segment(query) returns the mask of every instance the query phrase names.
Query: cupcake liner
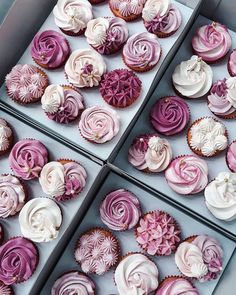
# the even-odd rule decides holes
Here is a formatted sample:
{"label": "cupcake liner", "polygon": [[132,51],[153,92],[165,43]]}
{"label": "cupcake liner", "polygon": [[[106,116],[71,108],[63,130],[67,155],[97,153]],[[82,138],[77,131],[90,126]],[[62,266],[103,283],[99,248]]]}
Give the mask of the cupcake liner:
{"label": "cupcake liner", "polygon": [[77,33],[75,33],[72,31],[68,31],[64,30],[61,28],[59,28],[62,32],[63,33],[66,35],[74,37],[83,35],[86,29],[87,28],[85,28],[81,30]]}
{"label": "cupcake liner", "polygon": [[230,146],[234,143],[236,143],[236,140],[235,140],[231,142],[228,146],[226,150],[225,159],[227,165],[229,170],[234,173],[236,172],[236,170],[235,172],[232,168],[231,170],[228,160],[228,158],[227,157]]}
{"label": "cupcake liner", "polygon": [[14,139],[15,135],[14,134],[14,130],[10,124],[4,119],[3,119],[6,123],[7,127],[11,129],[12,132],[10,137],[8,137],[8,139],[9,143],[7,148],[3,150],[0,150],[0,156],[7,154],[9,151],[10,153],[10,151],[14,144]]}
{"label": "cupcake liner", "polygon": [[110,1],[109,0],[109,5],[110,9],[115,16],[123,19],[128,22],[131,22],[137,19],[141,16],[141,13],[137,15],[138,14],[132,14],[128,16],[124,16],[118,11],[120,10],[117,10],[111,7]]}

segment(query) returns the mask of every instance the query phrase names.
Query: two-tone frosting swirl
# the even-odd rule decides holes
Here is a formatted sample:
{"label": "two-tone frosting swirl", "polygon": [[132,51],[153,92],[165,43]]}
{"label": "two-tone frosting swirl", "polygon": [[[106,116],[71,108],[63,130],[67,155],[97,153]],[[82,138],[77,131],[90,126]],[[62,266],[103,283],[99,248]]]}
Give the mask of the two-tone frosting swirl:
{"label": "two-tone frosting swirl", "polygon": [[226,160],[227,164],[229,168],[232,172],[236,172],[236,143],[235,141],[231,143],[227,151]]}
{"label": "two-tone frosting swirl", "polygon": [[200,294],[196,288],[186,279],[183,277],[178,276],[174,276],[172,277],[168,277],[163,281],[155,294],[156,295],[200,295]]}
{"label": "two-tone frosting swirl", "polygon": [[229,59],[228,60],[228,70],[230,75],[232,76],[236,76],[236,49],[234,49],[230,55]]}
{"label": "two-tone frosting swirl", "polygon": [[125,18],[128,17],[129,19],[130,15],[132,18],[141,15],[143,8],[144,5],[146,0],[138,0],[134,1],[126,0],[110,0],[109,3],[110,6],[112,10],[116,14],[120,15]]}
{"label": "two-tone frosting swirl", "polygon": [[5,151],[8,150],[11,143],[10,138],[11,140],[12,135],[12,131],[5,120],[0,118],[0,153]]}

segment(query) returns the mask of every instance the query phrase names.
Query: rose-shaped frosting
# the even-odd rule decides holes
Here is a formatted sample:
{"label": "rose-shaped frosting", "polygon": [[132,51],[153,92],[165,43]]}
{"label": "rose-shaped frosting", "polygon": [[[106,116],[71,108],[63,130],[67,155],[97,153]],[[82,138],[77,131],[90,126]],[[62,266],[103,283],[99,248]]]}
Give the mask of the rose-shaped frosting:
{"label": "rose-shaped frosting", "polygon": [[115,231],[119,231],[132,229],[138,222],[141,215],[140,203],[136,196],[132,193],[126,190],[122,189],[118,189],[108,194],[102,203],[100,208],[100,212],[101,220],[111,229]]}
{"label": "rose-shaped frosting", "polygon": [[213,181],[209,183],[205,190],[205,194],[206,206],[215,217],[221,220],[229,221],[236,219],[236,173],[226,172],[221,172]]}
{"label": "rose-shaped frosting", "polygon": [[21,230],[23,236],[35,242],[48,242],[53,240],[57,238],[62,221],[62,216],[61,211],[59,207],[53,200],[46,198],[34,198],[26,203],[22,209],[19,215],[19,222]]}
{"label": "rose-shaped frosting", "polygon": [[146,0],[137,0],[133,1],[127,0],[110,0],[109,3],[110,6],[113,11],[116,10],[121,16],[126,17],[132,16],[134,15],[138,16],[142,13],[143,7],[145,3]]}
{"label": "rose-shaped frosting", "polygon": [[156,295],[200,295],[197,289],[186,279],[182,277],[167,277],[167,279],[163,281],[155,294]]}
{"label": "rose-shaped frosting", "polygon": [[148,295],[157,288],[159,283],[158,278],[159,272],[157,266],[143,254],[136,253],[134,254],[129,254],[124,258],[120,262],[115,271],[114,279],[118,290],[119,294],[140,295]]}
{"label": "rose-shaped frosting", "polygon": [[39,33],[35,36],[32,42],[31,49],[31,54],[33,59],[39,64],[48,68],[54,69],[60,67],[66,61],[69,56],[70,52],[70,48],[68,42],[65,37],[61,34],[55,31],[51,30],[47,30]]}
{"label": "rose-shaped frosting", "polygon": [[231,76],[236,76],[236,49],[234,49],[230,55],[228,62],[228,69]]}
{"label": "rose-shaped frosting", "polygon": [[53,286],[51,290],[51,295],[67,295],[71,294],[78,295],[95,295],[95,285],[91,279],[87,276],[84,274],[77,271],[71,271],[67,273],[58,278],[53,285]]}
{"label": "rose-shaped frosting", "polygon": [[57,26],[65,31],[69,31],[75,33],[79,33],[83,31],[86,27],[88,22],[93,18],[92,9],[92,5],[86,0],[58,0],[57,4],[56,5],[53,10],[53,11],[55,22]]}
{"label": "rose-shaped frosting", "polygon": [[191,98],[199,98],[205,95],[210,89],[212,85],[213,72],[210,66],[203,61],[199,56],[193,55],[190,60],[182,61],[175,69],[173,75],[172,73],[172,78],[173,84],[176,90],[182,95]]}
{"label": "rose-shaped frosting", "polygon": [[22,185],[18,178],[12,175],[1,175],[0,178],[0,217],[2,218],[6,218],[14,215],[21,210],[25,202],[26,197],[23,186]]}
{"label": "rose-shaped frosting", "polygon": [[110,140],[118,134],[119,130],[119,118],[116,112],[111,109],[109,109],[97,106],[93,106],[95,107],[88,108],[82,113],[81,118],[79,124],[79,129],[82,136],[86,139],[93,142],[101,144],[106,142]]}
{"label": "rose-shaped frosting", "polygon": [[150,255],[163,255],[167,256],[174,252],[180,240],[180,231],[178,226],[174,218],[167,213],[157,210],[146,214],[140,219],[139,224],[136,230],[136,240],[145,251]]}
{"label": "rose-shaped frosting", "polygon": [[15,175],[23,179],[28,180],[38,178],[41,171],[43,167],[48,161],[48,153],[46,148],[40,141],[31,139],[25,139],[17,142],[13,147],[9,156],[9,160],[10,166],[13,171]]}
{"label": "rose-shaped frosting", "polygon": [[230,48],[232,44],[232,40],[230,35],[226,27],[226,26],[214,22],[209,25],[205,25],[199,28],[198,29],[192,40],[192,45],[193,49],[197,55],[201,57],[204,61],[211,62],[218,60],[226,55]]}
{"label": "rose-shaped frosting", "polygon": [[183,99],[176,96],[171,96],[158,100],[157,103],[153,107],[150,114],[152,124],[156,131],[165,135],[172,135],[176,134],[180,132],[185,128],[188,123],[190,118],[190,114],[189,109],[187,103]]}
{"label": "rose-shaped frosting", "polygon": [[208,183],[208,167],[206,162],[202,159],[193,155],[188,156],[182,156],[177,158],[172,161],[170,165],[165,172],[165,176],[168,183],[171,188],[176,192],[180,194],[187,195],[197,194],[205,188]]}
{"label": "rose-shaped frosting", "polygon": [[52,84],[47,87],[41,99],[42,107],[50,119],[54,120],[59,123],[66,124],[77,119],[80,114],[84,110],[83,97],[78,91],[70,87],[57,85]]}
{"label": "rose-shaped frosting", "polygon": [[118,69],[104,74],[103,78],[100,84],[100,92],[105,101],[109,104],[115,107],[122,107],[120,108],[126,107],[133,103],[139,96],[141,91],[142,85],[141,81],[132,71],[125,69]]}
{"label": "rose-shaped frosting", "polygon": [[11,128],[10,128],[5,120],[0,118],[0,152],[5,151],[9,148],[11,142],[10,141],[10,140],[12,136],[12,132]]}
{"label": "rose-shaped frosting", "polygon": [[11,287],[4,284],[5,283],[0,282],[0,295],[12,295],[13,293],[13,291]]}
{"label": "rose-shaped frosting", "polygon": [[172,150],[169,142],[165,139],[160,138],[158,135],[147,134],[149,135],[141,135],[135,138],[129,150],[128,155],[128,160],[136,169],[141,170],[147,170],[151,172],[156,173],[163,171],[167,168],[171,160],[172,156]]}
{"label": "rose-shaped frosting", "polygon": [[36,246],[29,240],[22,237],[15,237],[17,238],[12,238],[8,240],[5,244],[0,247],[0,281],[7,285],[11,285],[16,283],[20,283],[29,279],[35,270],[37,266],[38,262],[38,252]]}
{"label": "rose-shaped frosting", "polygon": [[66,63],[65,67],[65,71],[68,81],[75,86],[80,88],[98,86],[102,76],[106,71],[106,65],[101,55],[92,49],[79,49],[72,52],[69,58]]}
{"label": "rose-shaped frosting", "polygon": [[233,172],[236,172],[236,142],[232,142],[228,149],[226,157],[226,161],[230,170]]}
{"label": "rose-shaped frosting", "polygon": [[88,43],[93,47],[101,54],[110,54],[115,52],[119,50],[123,44],[127,41],[128,37],[128,28],[125,21],[119,17],[109,18],[100,17],[89,21],[85,34]]}

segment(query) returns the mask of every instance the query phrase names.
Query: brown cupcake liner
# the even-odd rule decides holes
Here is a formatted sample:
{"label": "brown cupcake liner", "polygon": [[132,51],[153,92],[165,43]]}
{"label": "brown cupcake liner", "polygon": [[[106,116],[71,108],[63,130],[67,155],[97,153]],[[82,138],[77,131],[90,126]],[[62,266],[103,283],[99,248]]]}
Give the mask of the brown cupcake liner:
{"label": "brown cupcake liner", "polygon": [[9,143],[7,148],[3,150],[0,150],[0,156],[2,156],[8,153],[8,151],[9,153],[12,147],[13,147],[14,141],[14,130],[10,124],[5,119],[1,118],[2,120],[6,122],[7,127],[11,129],[11,136],[9,137],[8,138]]}
{"label": "brown cupcake liner", "polygon": [[234,143],[236,143],[236,140],[235,140],[231,142],[228,146],[226,150],[225,159],[227,165],[229,170],[234,173],[236,173],[236,169],[234,172],[233,168],[232,170],[228,161],[228,156],[227,158],[230,146]]}
{"label": "brown cupcake liner", "polygon": [[119,10],[112,8],[111,3],[110,5],[110,1],[109,0],[109,5],[110,9],[115,16],[123,19],[127,22],[131,22],[137,19],[141,16],[141,13],[137,15],[138,14],[132,14],[128,16],[123,16],[119,11]]}
{"label": "brown cupcake liner", "polygon": [[67,31],[59,27],[59,28],[63,34],[64,33],[66,35],[73,37],[77,37],[83,35],[86,29],[87,28],[85,28],[81,30],[77,33],[75,33],[72,31]]}

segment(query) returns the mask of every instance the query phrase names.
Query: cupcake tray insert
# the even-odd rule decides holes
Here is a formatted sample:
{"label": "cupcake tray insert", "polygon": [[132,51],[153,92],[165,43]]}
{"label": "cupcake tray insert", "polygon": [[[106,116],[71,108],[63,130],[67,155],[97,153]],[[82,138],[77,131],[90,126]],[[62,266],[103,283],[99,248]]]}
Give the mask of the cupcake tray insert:
{"label": "cupcake tray insert", "polygon": [[[184,37],[184,31],[187,31],[188,27],[196,14],[202,0],[196,0],[193,4],[185,5],[173,0],[173,3],[177,5],[181,11],[183,17],[181,26],[175,34],[167,38],[159,39],[162,49],[162,55],[161,59],[157,65],[153,70],[142,74],[138,74],[142,81],[142,91],[140,96],[134,104],[126,109],[118,109],[117,112],[120,118],[120,130],[117,136],[110,142],[103,144],[94,144],[90,143],[81,137],[77,126],[78,120],[74,123],[66,125],[59,124],[49,119],[43,111],[40,103],[24,106],[18,105],[7,97],[4,84],[0,92],[0,99],[18,111],[32,119],[35,123],[45,127],[62,137],[67,141],[71,142],[78,147],[103,160],[107,160],[125,132],[138,112],[145,98],[152,89],[155,82],[160,76],[177,46]],[[97,87],[92,89],[80,89],[85,99],[85,106],[90,107],[96,105],[104,106],[111,108],[102,98]],[[113,55],[104,57],[108,71],[121,68],[126,68],[121,57],[121,50],[118,53]],[[45,71],[49,77],[50,84],[68,84],[64,72],[64,66],[58,70]],[[68,40],[72,50],[84,48],[90,48],[84,36],[76,37],[65,36]],[[107,2],[97,5],[93,5],[94,17],[105,16],[114,16],[110,10]],[[147,32],[141,19],[140,20],[128,23],[129,33],[130,36],[137,32]],[[60,30],[55,24],[52,12],[46,20],[40,30],[41,31],[52,29],[60,32]],[[34,64],[30,54],[30,47],[28,47],[18,63],[27,63]]]}
{"label": "cupcake tray insert", "polygon": [[[53,284],[58,277],[64,273],[71,270],[80,270],[79,266],[74,259],[74,249],[77,240],[82,233],[91,228],[97,226],[107,228],[101,221],[99,211],[99,207],[106,194],[116,189],[123,188],[133,192],[137,196],[140,201],[143,213],[157,209],[165,211],[172,215],[176,219],[180,226],[182,234],[182,238],[196,234],[207,234],[217,239],[223,247],[224,252],[223,269],[226,269],[227,265],[235,247],[234,242],[192,218],[179,210],[172,207],[160,199],[140,187],[130,182],[125,178],[113,172],[109,172],[108,168],[104,167],[108,173],[104,174],[105,180],[96,195],[96,197],[83,219],[81,223],[54,269],[54,270],[46,283],[40,294],[45,295],[49,294]],[[114,271],[111,270],[102,276],[90,275],[96,285],[96,294],[99,295],[118,294],[118,293],[113,280]],[[134,230],[122,232],[113,232],[119,239],[121,247],[121,254],[123,255],[129,252],[141,252],[141,251],[134,237]],[[160,273],[160,277],[162,280],[165,276],[179,274],[174,261],[174,255],[167,257],[156,257],[150,256],[159,268]],[[219,279],[204,283],[194,282],[201,295],[211,295],[215,289],[220,278]]]}
{"label": "cupcake tray insert", "polygon": [[[236,239],[236,221],[226,222],[215,218],[208,210],[206,206],[203,192],[193,196],[181,196],[174,192],[168,185],[165,179],[164,173],[152,175],[143,173],[135,169],[127,160],[129,147],[135,137],[140,134],[154,132],[149,119],[150,110],[158,99],[164,96],[175,94],[172,85],[171,77],[175,68],[181,61],[189,59],[193,54],[191,44],[192,37],[196,29],[201,26],[213,22],[203,16],[199,16],[193,26],[180,48],[174,59],[169,66],[145,108],[116,157],[114,164],[135,178],[165,195],[169,198],[182,205],[188,210],[192,211],[213,223],[224,233]],[[229,138],[229,143],[236,139],[235,120],[223,120],[214,116],[208,108],[206,99],[189,99],[185,100],[189,106],[191,114],[191,123],[199,118],[206,116],[211,116],[221,121],[227,127]],[[193,154],[188,146],[186,139],[186,130],[175,136],[161,136],[169,141],[173,150],[173,157],[181,155],[186,155]],[[225,171],[229,171],[225,159],[225,150],[218,156],[209,158],[205,158],[209,168],[209,180],[215,179],[219,172]],[[229,76],[227,69],[228,54],[221,62],[211,65],[213,72],[213,82],[219,79],[222,79]],[[232,37],[232,49],[236,47],[236,32],[229,31]]]}
{"label": "cupcake tray insert", "polygon": [[[65,158],[76,160],[84,166],[87,172],[87,183],[84,189],[81,193],[78,198],[65,202],[57,202],[62,211],[63,219],[58,238],[48,243],[35,243],[39,251],[39,263],[33,276],[28,280],[23,283],[14,285],[13,286],[15,293],[20,295],[37,294],[36,290],[39,283],[43,283],[50,268],[55,262],[57,258],[71,234],[77,222],[77,218],[86,207],[91,197],[92,185],[94,182],[102,167],[76,152],[73,151],[52,139],[21,122],[8,114],[0,108],[0,117],[6,120],[13,127],[14,133],[14,141],[26,138],[31,138],[36,139],[45,144],[49,152],[49,161]],[[4,236],[4,241],[11,237],[18,236],[22,236],[19,225],[18,218],[19,214],[0,221],[4,228],[5,238]],[[46,197],[42,190],[38,180],[32,180],[30,181],[24,181],[28,190],[28,200],[29,200],[35,197]],[[13,173],[9,168],[8,154],[0,158],[0,174],[9,173]]]}

